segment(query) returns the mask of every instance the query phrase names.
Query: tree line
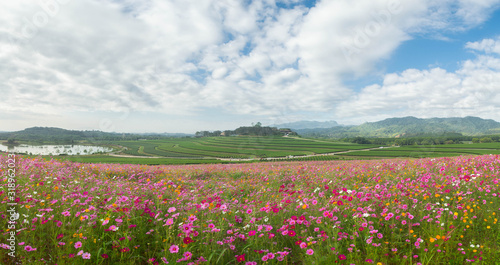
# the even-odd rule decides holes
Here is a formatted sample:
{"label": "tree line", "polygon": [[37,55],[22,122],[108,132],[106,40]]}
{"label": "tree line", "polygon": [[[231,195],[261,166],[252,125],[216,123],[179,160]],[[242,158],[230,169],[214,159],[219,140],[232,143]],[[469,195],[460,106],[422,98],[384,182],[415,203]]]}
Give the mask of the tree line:
{"label": "tree line", "polygon": [[259,121],[251,126],[243,126],[238,128],[234,130],[226,130],[222,131],[218,130],[212,131],[197,131],[195,134],[196,137],[209,137],[230,136],[242,135],[253,136],[271,136],[294,135],[298,135],[289,128],[280,128],[274,127],[262,126]]}
{"label": "tree line", "polygon": [[352,143],[363,144],[390,145],[406,146],[409,145],[431,145],[454,144],[460,144],[464,142],[481,143],[487,143],[500,142],[500,135],[474,136],[466,136],[460,135],[454,134],[456,135],[438,136],[416,137],[394,138],[368,138],[362,137],[344,138],[343,141]]}

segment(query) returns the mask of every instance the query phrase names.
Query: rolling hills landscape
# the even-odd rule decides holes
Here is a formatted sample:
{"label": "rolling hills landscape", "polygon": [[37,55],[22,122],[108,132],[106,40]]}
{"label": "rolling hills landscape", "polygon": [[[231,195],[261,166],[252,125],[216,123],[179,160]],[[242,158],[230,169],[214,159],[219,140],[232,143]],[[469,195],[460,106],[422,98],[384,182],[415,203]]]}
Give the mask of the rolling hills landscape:
{"label": "rolling hills landscape", "polygon": [[[270,127],[284,128],[288,128],[304,137],[320,137],[337,139],[358,137],[387,138],[393,138],[427,136],[431,136],[451,134],[470,136],[491,135],[500,134],[500,122],[489,119],[484,119],[476,117],[452,118],[433,118],[425,119],[413,117],[404,117],[402,118],[391,118],[375,122],[369,122],[358,125],[349,125],[343,126],[334,121],[323,122],[313,121],[304,121],[272,125]],[[67,130],[59,128],[45,127],[32,127],[24,130],[12,132],[0,132],[0,139],[12,139],[28,141],[75,141],[88,139],[99,140],[126,140],[149,139],[156,139],[172,137],[187,137],[194,136],[194,134],[162,133],[135,134],[129,133],[112,133],[97,131],[89,131]],[[239,127],[242,128],[253,128],[251,127]]]}
{"label": "rolling hills landscape", "polygon": [[65,0],[5,1],[0,10],[0,265],[467,265],[500,265],[500,40],[500,0],[96,0],[74,1]]}
{"label": "rolling hills landscape", "polygon": [[410,137],[426,135],[440,135],[453,133],[470,136],[479,135],[500,134],[500,122],[489,119],[484,119],[476,117],[452,118],[434,118],[424,119],[411,117],[391,118],[376,122],[368,122],[360,125],[342,126],[333,126],[329,128],[325,128],[325,124],[317,123],[304,123],[305,124],[318,125],[321,127],[312,127],[304,128],[301,123],[297,123],[298,126],[294,127],[295,123],[277,125],[280,126],[287,126],[295,131],[300,135],[305,136],[339,138],[362,137],[382,137],[386,138],[393,137]]}

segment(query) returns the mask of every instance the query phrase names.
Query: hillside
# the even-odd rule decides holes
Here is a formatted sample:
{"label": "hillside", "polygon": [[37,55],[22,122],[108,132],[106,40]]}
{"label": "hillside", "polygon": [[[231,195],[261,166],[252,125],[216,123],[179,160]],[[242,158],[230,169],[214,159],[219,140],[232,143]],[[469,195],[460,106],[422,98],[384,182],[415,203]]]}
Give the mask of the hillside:
{"label": "hillside", "polygon": [[32,127],[20,131],[0,133],[0,139],[4,140],[11,139],[18,141],[49,142],[72,143],[76,141],[92,141],[125,140],[154,139],[159,139],[167,137],[183,136],[187,136],[187,134],[141,134],[119,133],[111,133],[93,130],[94,131],[89,131],[69,130],[53,127]]}
{"label": "hillside", "polygon": [[460,134],[470,136],[479,135],[498,134],[500,131],[500,123],[490,119],[483,119],[476,117],[454,118],[437,118],[423,119],[409,116],[411,117],[391,118],[376,122],[369,122],[356,126],[346,126],[344,127],[338,126],[330,128],[314,129],[313,128],[296,130],[298,134],[305,136],[311,136],[316,137],[320,136],[338,138],[359,137],[409,137],[427,135]]}

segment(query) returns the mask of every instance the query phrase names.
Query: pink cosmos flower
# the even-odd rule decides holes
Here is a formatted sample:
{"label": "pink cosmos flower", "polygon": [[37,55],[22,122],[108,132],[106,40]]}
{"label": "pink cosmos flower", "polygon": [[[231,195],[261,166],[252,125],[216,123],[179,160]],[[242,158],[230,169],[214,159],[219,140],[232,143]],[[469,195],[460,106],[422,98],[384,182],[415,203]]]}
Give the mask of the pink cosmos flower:
{"label": "pink cosmos flower", "polygon": [[29,252],[38,250],[36,248],[32,248],[32,247],[28,245],[27,247],[26,245],[24,249]]}
{"label": "pink cosmos flower", "polygon": [[180,248],[176,245],[172,245],[169,249],[170,253],[178,253],[179,249]]}
{"label": "pink cosmos flower", "polygon": [[83,259],[90,259],[91,255],[91,254],[87,252],[88,253],[84,253],[82,256]]}
{"label": "pink cosmos flower", "polygon": [[75,243],[74,247],[77,249],[81,247],[82,245],[83,244],[79,241]]}
{"label": "pink cosmos flower", "polygon": [[306,254],[309,255],[313,255],[314,253],[315,252],[311,249],[307,249],[309,250],[306,250]]}

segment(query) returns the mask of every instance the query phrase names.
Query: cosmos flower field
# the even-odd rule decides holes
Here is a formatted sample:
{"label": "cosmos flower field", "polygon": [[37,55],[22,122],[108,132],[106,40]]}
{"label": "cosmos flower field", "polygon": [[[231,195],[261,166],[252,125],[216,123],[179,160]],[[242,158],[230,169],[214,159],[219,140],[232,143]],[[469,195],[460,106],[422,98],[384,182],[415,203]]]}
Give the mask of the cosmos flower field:
{"label": "cosmos flower field", "polygon": [[[152,166],[105,164],[81,164],[16,156],[15,168],[16,189],[15,210],[19,215],[14,231],[8,228],[11,213],[7,174],[7,155],[0,157],[0,264],[274,264],[495,264],[500,258],[500,230],[497,220],[500,210],[500,155],[402,160],[259,163],[236,165]],[[15,240],[15,259],[9,255],[12,251],[12,233]]]}

